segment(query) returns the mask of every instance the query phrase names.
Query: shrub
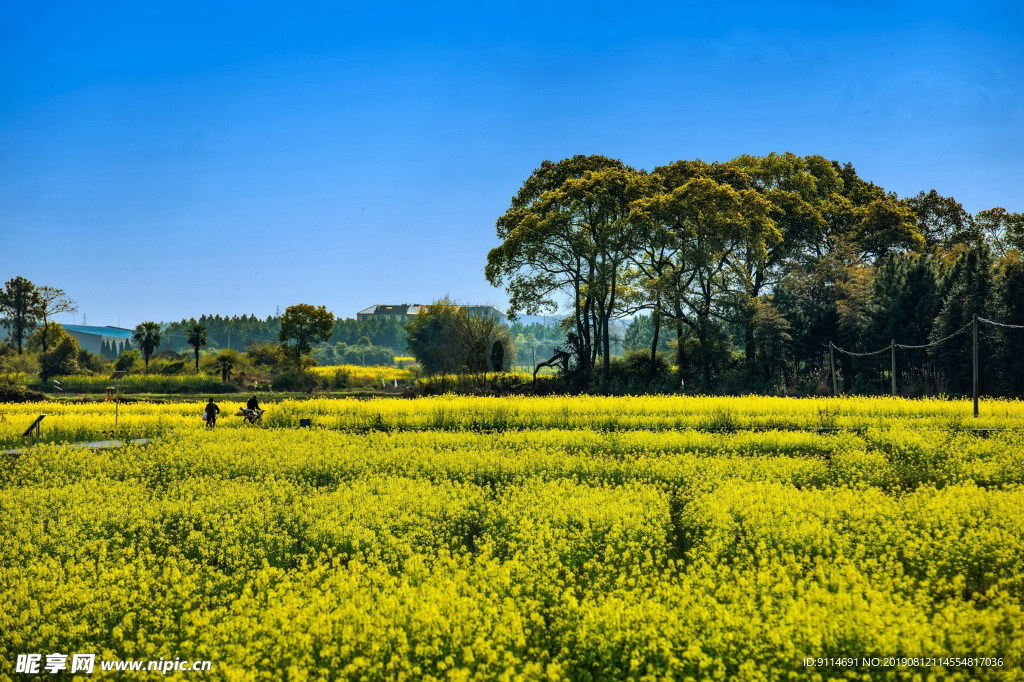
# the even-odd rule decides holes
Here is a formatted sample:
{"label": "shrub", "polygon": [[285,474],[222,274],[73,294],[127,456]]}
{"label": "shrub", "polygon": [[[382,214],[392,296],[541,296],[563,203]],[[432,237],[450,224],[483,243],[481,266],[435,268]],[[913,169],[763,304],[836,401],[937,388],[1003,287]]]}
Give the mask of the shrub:
{"label": "shrub", "polygon": [[663,386],[667,387],[672,384],[671,367],[663,354],[656,354],[652,368],[649,350],[635,350],[617,358],[613,358],[610,364],[610,387],[614,390],[636,391],[653,387]]}
{"label": "shrub", "polygon": [[44,394],[30,389],[10,376],[0,376],[0,403],[7,402],[13,403],[26,402],[35,402],[47,399]]}
{"label": "shrub", "polygon": [[117,358],[114,366],[116,371],[128,371],[130,372],[142,367],[142,357],[139,349],[129,349],[121,353]]}
{"label": "shrub", "polygon": [[298,370],[294,369],[290,369],[275,376],[272,382],[272,387],[274,390],[311,392],[323,386],[323,381],[321,377],[307,369]]}
{"label": "shrub", "polygon": [[45,381],[55,376],[73,374],[77,373],[79,369],[78,360],[80,349],[76,340],[69,336],[64,336],[51,350],[40,354],[40,377]]}

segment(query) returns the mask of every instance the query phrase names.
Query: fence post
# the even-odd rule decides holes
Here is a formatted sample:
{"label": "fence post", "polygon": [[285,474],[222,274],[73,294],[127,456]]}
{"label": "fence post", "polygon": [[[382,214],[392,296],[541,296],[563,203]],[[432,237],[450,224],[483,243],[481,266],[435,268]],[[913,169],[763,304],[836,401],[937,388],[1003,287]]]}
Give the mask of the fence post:
{"label": "fence post", "polygon": [[976,313],[973,318],[972,325],[973,347],[972,351],[973,387],[973,415],[976,419],[979,415],[979,362],[978,339],[978,317]]}
{"label": "fence post", "polygon": [[897,393],[896,364],[896,347],[895,340],[891,338],[891,393],[894,398]]}
{"label": "fence post", "polygon": [[830,363],[833,393],[833,396],[837,398],[838,394],[836,368],[833,343],[830,340],[829,345]]}

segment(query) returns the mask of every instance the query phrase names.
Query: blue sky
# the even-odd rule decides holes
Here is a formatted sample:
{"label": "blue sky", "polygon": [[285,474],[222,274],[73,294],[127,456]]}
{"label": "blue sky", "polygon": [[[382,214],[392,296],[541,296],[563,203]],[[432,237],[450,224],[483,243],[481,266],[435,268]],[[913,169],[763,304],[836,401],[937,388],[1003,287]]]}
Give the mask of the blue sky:
{"label": "blue sky", "polygon": [[739,155],[789,151],[853,162],[862,176],[904,196],[932,188],[957,198],[972,212],[996,206],[1024,211],[1024,9],[1016,2],[709,3],[375,2],[4,3],[0,12],[0,279],[18,275],[68,291],[92,324],[134,324],[211,313],[268,315],[297,302],[323,304],[341,317],[374,303],[427,302],[446,294],[466,302],[506,305],[505,297],[482,278],[486,252],[496,244],[494,223],[524,179],[542,160],[601,153],[647,169],[682,158],[725,160]]}

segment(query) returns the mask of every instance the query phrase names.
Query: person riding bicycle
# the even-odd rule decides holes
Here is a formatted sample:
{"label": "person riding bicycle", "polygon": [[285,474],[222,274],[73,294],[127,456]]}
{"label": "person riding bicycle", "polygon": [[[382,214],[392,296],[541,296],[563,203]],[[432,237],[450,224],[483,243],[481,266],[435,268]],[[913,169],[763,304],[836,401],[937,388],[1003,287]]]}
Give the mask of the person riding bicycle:
{"label": "person riding bicycle", "polygon": [[205,419],[207,428],[214,428],[216,423],[217,415],[219,414],[220,410],[219,406],[215,404],[213,398],[209,398],[204,410]]}
{"label": "person riding bicycle", "polygon": [[260,408],[257,396],[253,395],[247,402],[245,407],[240,410],[239,415],[244,417],[249,424],[255,424],[260,418],[264,411]]}

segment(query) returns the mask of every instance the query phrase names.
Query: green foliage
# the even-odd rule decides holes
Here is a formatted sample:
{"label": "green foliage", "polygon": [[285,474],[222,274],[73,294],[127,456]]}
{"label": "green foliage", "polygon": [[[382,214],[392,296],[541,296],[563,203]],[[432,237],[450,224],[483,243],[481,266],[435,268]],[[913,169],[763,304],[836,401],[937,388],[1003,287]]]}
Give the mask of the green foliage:
{"label": "green foliage", "polygon": [[423,308],[406,326],[406,340],[407,346],[427,374],[452,374],[459,373],[465,365],[465,350],[455,343],[457,336],[456,329],[468,319],[449,298],[445,297]]}
{"label": "green foliage", "polygon": [[653,366],[649,349],[629,351],[619,358],[614,358],[611,364],[610,386],[613,391],[639,393],[651,390],[663,389],[671,387],[676,383],[673,379],[669,363],[665,355],[661,353],[655,354]]}
{"label": "green foliage", "polygon": [[[993,355],[985,367],[989,375],[995,374],[998,385],[994,387],[990,381],[988,389],[997,388],[1000,395],[1024,396],[1024,364],[1022,360],[1020,350],[1024,345],[1024,329],[1004,328],[996,329],[992,339]],[[1024,260],[1015,258],[1004,260],[999,264],[995,286],[993,311],[996,315],[995,319],[1004,323],[1017,325],[1024,324]]]}
{"label": "green foliage", "polygon": [[525,182],[507,212],[497,221],[497,232],[502,244],[489,252],[485,274],[493,286],[505,286],[511,297],[510,314],[555,311],[555,296],[560,292],[568,293],[573,307],[572,327],[577,339],[576,363],[585,374],[597,356],[604,359],[599,381],[606,382],[610,347],[609,323],[620,309],[627,270],[626,261],[639,234],[630,216],[632,203],[656,190],[658,179],[629,168],[620,162],[600,156],[578,156],[555,163],[545,161]]}
{"label": "green foliage", "polygon": [[14,375],[8,374],[0,374],[0,403],[9,403],[38,402],[46,399],[45,394],[35,391],[30,390],[25,384],[17,379]]}
{"label": "green foliage", "polygon": [[308,304],[298,304],[287,308],[281,319],[281,327],[279,338],[291,358],[297,363],[300,357],[309,353],[313,344],[326,341],[332,333],[334,322],[334,316],[323,306],[315,307]]}
{"label": "green foliage", "polygon": [[46,352],[40,353],[40,378],[45,382],[56,376],[75,374],[79,368],[78,360],[80,349],[77,341],[72,337],[65,335]]}
{"label": "green foliage", "polygon": [[312,355],[318,364],[331,365],[344,365],[381,366],[392,365],[394,356],[392,348],[372,345],[365,346],[359,345],[350,346],[344,343],[339,343],[332,346],[326,346],[314,349]]}
{"label": "green foliage", "polygon": [[38,301],[37,316],[42,323],[41,348],[45,352],[54,344],[58,342],[55,338],[52,342],[49,338],[49,332],[51,325],[50,318],[59,313],[72,313],[77,311],[77,307],[62,289],[46,286],[41,286],[37,288]]}
{"label": "green foliage", "polygon": [[943,197],[933,189],[926,193],[922,191],[915,197],[907,199],[906,204],[915,213],[920,231],[927,247],[939,247],[950,249],[957,245],[971,246],[979,244],[984,237],[980,227],[968,212],[953,197]]}
{"label": "green foliage", "polygon": [[57,345],[65,338],[69,336],[62,326],[56,323],[50,323],[48,328],[40,326],[28,337],[25,346],[26,350],[30,352],[37,353],[45,350],[44,345],[51,347]]}
{"label": "green foliage", "polygon": [[19,276],[7,281],[4,287],[0,292],[0,325],[4,326],[13,340],[18,353],[22,353],[24,340],[29,336],[40,318],[41,297],[38,290],[34,284],[23,277]]}
{"label": "green foliage", "polygon": [[[427,374],[447,374],[478,373],[507,370],[514,364],[516,352],[514,341],[508,328],[495,318],[488,316],[473,316],[446,297],[432,304],[422,307],[418,315],[406,326],[408,347]],[[495,367],[494,362],[501,362],[501,367]],[[501,350],[496,352],[496,344]]]}
{"label": "green foliage", "polygon": [[209,363],[215,371],[221,377],[221,381],[226,382],[231,378],[232,372],[237,369],[241,369],[242,355],[237,351],[230,348],[223,349],[209,358]]}
{"label": "green foliage", "polygon": [[112,366],[111,362],[101,355],[91,353],[81,348],[78,355],[78,364],[81,371],[92,373],[109,373]]}
{"label": "green foliage", "polygon": [[140,368],[142,361],[142,353],[137,349],[128,349],[119,354],[114,364],[115,370],[132,372],[136,371]]}
{"label": "green foliage", "polygon": [[996,207],[978,213],[975,219],[977,230],[992,247],[996,254],[1003,255],[1011,250],[1015,250],[1019,253],[1024,253],[1024,213],[1012,213],[1001,207]]}
{"label": "green foliage", "polygon": [[246,351],[249,361],[255,368],[273,371],[284,365],[285,359],[283,350],[279,344],[261,343],[249,346]]}
{"label": "green foliage", "polygon": [[[625,332],[623,340],[623,348],[627,351],[636,351],[645,350],[649,352],[654,336],[654,328],[651,315],[638,315],[631,322]],[[663,330],[659,336],[658,351],[669,351],[669,337],[667,330]]]}
{"label": "green foliage", "polygon": [[133,333],[133,340],[141,351],[147,373],[148,371],[150,358],[157,347],[159,347],[161,340],[161,331],[158,323],[149,321],[138,324]]}
{"label": "green foliage", "polygon": [[208,336],[206,327],[200,324],[197,323],[190,325],[187,334],[187,342],[193,348],[195,363],[195,368],[197,374],[199,371],[200,348],[207,346]]}
{"label": "green foliage", "polygon": [[[991,254],[986,245],[968,250],[957,261],[944,284],[945,294],[941,309],[935,320],[931,335],[933,341],[944,338],[969,325],[975,316],[991,317],[993,313],[993,274]],[[944,372],[950,392],[965,393],[970,392],[972,383],[972,342],[971,333],[958,335],[929,351],[937,366]],[[980,356],[988,359],[992,354],[993,330],[986,325],[979,329]]]}
{"label": "green foliage", "polygon": [[[392,349],[394,353],[401,354],[405,349],[405,328],[406,320],[398,317],[381,316],[365,320],[349,319],[337,319],[334,324],[334,328],[328,343],[334,345],[343,343],[349,346],[358,345],[386,347]],[[369,343],[360,343],[367,339]]]}
{"label": "green foliage", "polygon": [[[325,382],[324,378],[306,368],[296,368],[292,367],[278,374],[273,378],[272,385],[275,391],[299,391],[312,392],[324,386]],[[342,388],[348,385],[340,381],[338,387]]]}

